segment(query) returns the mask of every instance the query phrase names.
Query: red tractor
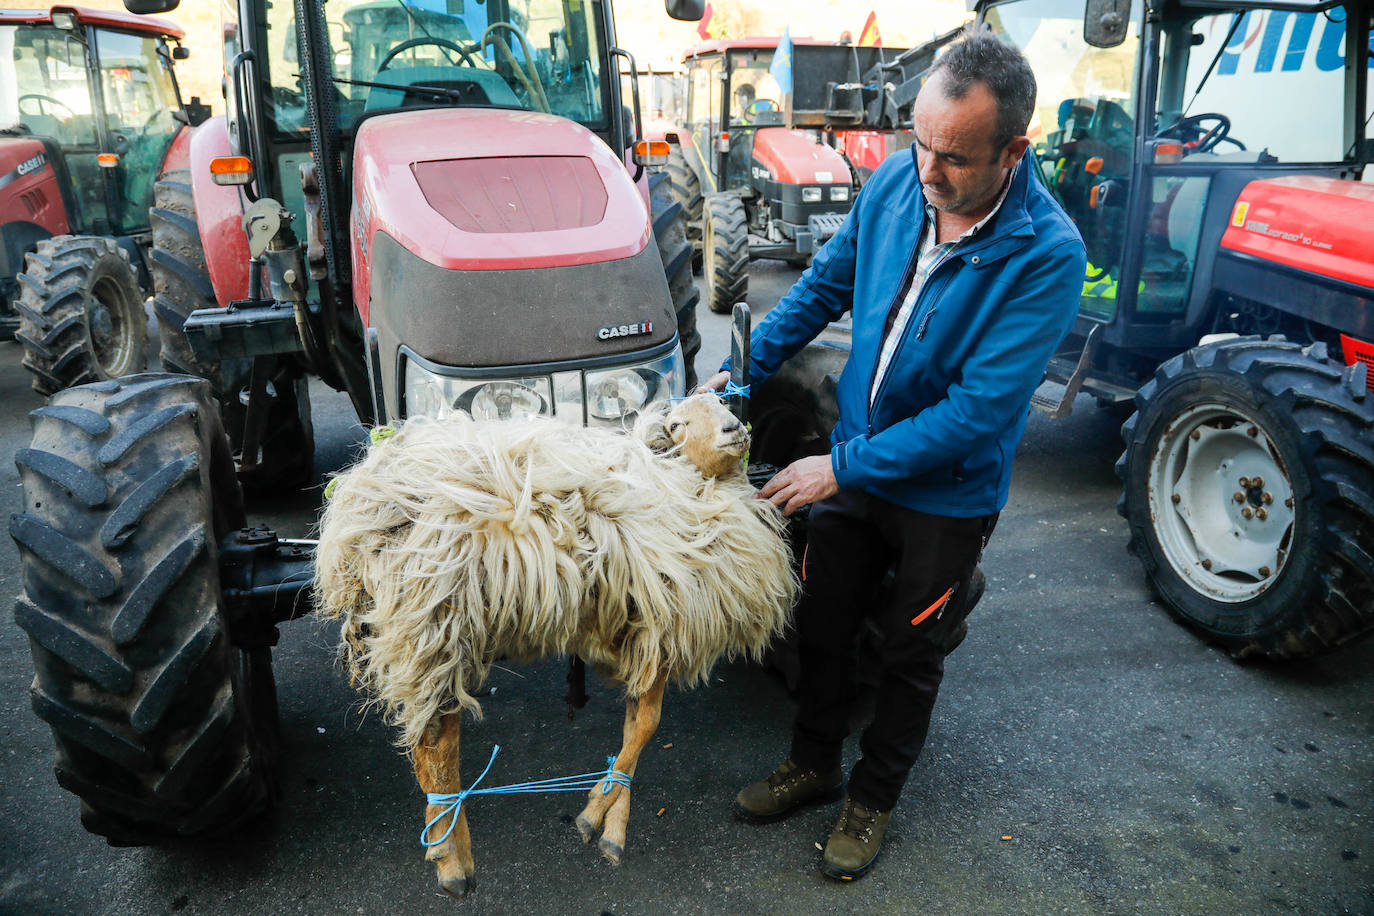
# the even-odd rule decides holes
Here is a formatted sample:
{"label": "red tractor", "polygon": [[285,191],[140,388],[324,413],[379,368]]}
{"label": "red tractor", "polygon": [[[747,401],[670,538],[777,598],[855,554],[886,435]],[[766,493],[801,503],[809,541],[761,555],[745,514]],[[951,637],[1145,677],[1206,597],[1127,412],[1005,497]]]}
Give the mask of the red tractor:
{"label": "red tractor", "polygon": [[670,153],[670,166],[685,210],[701,216],[691,231],[700,250],[707,302],[713,311],[726,312],[747,296],[748,262],[755,258],[780,258],[800,267],[841,226],[860,178],[842,154],[829,145],[836,129],[892,128],[899,115],[882,82],[865,76],[879,73],[878,65],[901,57],[904,50],[829,44],[806,38],[792,39],[791,91],[783,92],[770,71],[780,39],[774,37],[709,41],[684,53],[687,86],[684,124]]}
{"label": "red tractor", "polygon": [[[311,545],[246,526],[239,477],[270,484],[310,474],[312,441],[305,384],[311,374],[347,393],[365,426],[461,411],[482,419],[550,415],[572,423],[621,427],[644,408],[693,386],[692,357],[698,347],[690,246],[665,172],[665,145],[640,141],[639,115],[621,104],[611,5],[583,0],[298,0],[294,2],[243,2],[227,36],[229,112],[192,132],[185,168],[164,175],[155,188],[152,265],[165,372],[65,389],[35,413],[32,445],[17,454],[26,502],[9,529],[20,547],[23,591],[15,617],[31,638],[36,673],[32,704],[56,737],[58,781],[81,798],[83,825],[119,844],[224,830],[264,810],[277,795],[276,705],[270,658],[278,624],[309,611]],[[666,0],[669,16],[699,19],[701,0]],[[125,0],[134,12],[166,12],[177,0]]]}
{"label": "red tractor", "polygon": [[195,99],[183,104],[172,63],[186,57],[181,30],[170,22],[118,13],[55,6],[49,11],[0,11],[0,335],[21,341],[35,390],[46,395],[73,384],[111,378],[141,370],[145,364],[146,318],[143,305],[152,286],[147,263],[152,241],[148,213],[155,179],[166,170],[184,168],[189,148],[188,126],[201,122],[209,111]]}
{"label": "red tractor", "polygon": [[[1366,0],[1315,3],[1106,0],[982,0],[976,23],[1023,49],[1037,76],[1038,99],[1025,166],[1048,185],[1081,230],[1090,256],[1076,325],[1051,365],[1033,405],[1062,418],[1082,393],[1123,412],[1125,450],[1118,464],[1131,545],[1160,599],[1173,615],[1238,656],[1302,657],[1322,653],[1374,631],[1374,202],[1374,185],[1360,180],[1374,153],[1369,135],[1371,4]],[[755,459],[776,464],[824,447],[834,419],[833,382],[848,358],[849,327],[837,323],[754,394]]]}

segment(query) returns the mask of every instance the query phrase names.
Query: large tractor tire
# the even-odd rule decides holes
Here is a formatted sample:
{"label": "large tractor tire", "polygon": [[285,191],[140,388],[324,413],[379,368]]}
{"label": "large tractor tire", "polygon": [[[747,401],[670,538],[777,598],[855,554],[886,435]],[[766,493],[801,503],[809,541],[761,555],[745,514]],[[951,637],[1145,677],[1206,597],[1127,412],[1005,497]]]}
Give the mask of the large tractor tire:
{"label": "large tractor tire", "polygon": [[670,147],[667,171],[672,183],[674,196],[683,208],[686,222],[686,236],[692,247],[692,269],[695,274],[702,270],[702,229],[704,198],[700,177],[688,160],[681,146],[673,143]]}
{"label": "large tractor tire", "polygon": [[[184,324],[193,311],[218,305],[197,223],[189,170],[168,171],[154,186],[154,203],[150,213],[154,244],[150,258],[154,289],[154,311],[158,323],[163,369],[209,379],[214,396],[221,404],[223,425],[238,449],[242,443],[244,412],[242,393],[250,381],[251,360],[237,359],[214,363],[197,359],[184,333]],[[313,475],[314,438],[306,384],[300,372],[284,365],[274,372],[268,388],[271,400],[260,454],[242,463],[252,468],[243,474],[243,485],[255,489],[276,489],[300,486]]]}
{"label": "large tractor tire", "polygon": [[714,313],[730,314],[735,304],[747,299],[749,254],[748,229],[743,202],[736,196],[727,194],[709,195],[705,201],[703,244],[703,270],[709,307]]}
{"label": "large tractor tire", "polygon": [[673,185],[667,173],[656,173],[649,176],[651,215],[654,234],[667,280],[671,299],[676,317],[678,333],[683,352],[686,376],[686,390],[690,392],[697,386],[695,359],[702,342],[697,327],[696,310],[700,297],[692,278],[691,264],[692,250],[686,236],[686,225],[683,208],[674,195]]}
{"label": "large tractor tire", "polygon": [[23,365],[33,373],[32,387],[46,396],[72,385],[114,378],[143,370],[146,364],[147,319],[144,309],[145,300],[127,252],[111,238],[66,235],[43,240],[26,257],[25,271],[17,276],[21,294],[15,305],[21,321],[17,336],[24,348]]}
{"label": "large tractor tire", "polygon": [[1374,629],[1374,403],[1355,372],[1327,358],[1325,344],[1303,346],[1280,339],[1241,338],[1196,348],[1166,362],[1136,396],[1137,412],[1122,426],[1126,449],[1116,468],[1125,485],[1120,510],[1129,523],[1132,551],[1138,556],[1154,589],[1172,614],[1236,656],[1307,657],[1327,652]]}
{"label": "large tractor tire", "polygon": [[750,413],[753,429],[749,463],[761,462],[784,467],[801,458],[829,452],[830,434],[839,417],[835,389],[851,350],[851,325],[848,319],[828,325],[812,342],[791,358],[754,391],[750,399]]}
{"label": "large tractor tire", "polygon": [[230,632],[219,583],[219,546],[226,534],[244,525],[242,499],[207,382],[182,375],[147,374],[68,389],[34,412],[32,445],[16,454],[24,491],[23,511],[11,517],[10,533],[19,546],[21,587],[14,618],[30,637],[35,674],[30,696],[34,711],[51,726],[56,745],[56,776],[60,785],[80,797],[82,824],[114,845],[131,845],[228,830],[268,809],[276,794],[277,721],[267,634]]}

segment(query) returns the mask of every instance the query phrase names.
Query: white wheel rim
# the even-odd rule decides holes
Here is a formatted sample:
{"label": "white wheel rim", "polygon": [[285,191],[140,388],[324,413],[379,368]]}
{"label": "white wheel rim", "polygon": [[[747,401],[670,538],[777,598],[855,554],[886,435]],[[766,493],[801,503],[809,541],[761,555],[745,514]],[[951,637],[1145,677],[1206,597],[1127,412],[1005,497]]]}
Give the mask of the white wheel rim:
{"label": "white wheel rim", "polygon": [[1150,459],[1148,501],[1158,540],[1171,567],[1195,590],[1216,601],[1233,604],[1251,600],[1270,588],[1281,572],[1291,550],[1296,508],[1290,473],[1261,425],[1237,408],[1206,402],[1192,406],[1175,418],[1163,432]]}

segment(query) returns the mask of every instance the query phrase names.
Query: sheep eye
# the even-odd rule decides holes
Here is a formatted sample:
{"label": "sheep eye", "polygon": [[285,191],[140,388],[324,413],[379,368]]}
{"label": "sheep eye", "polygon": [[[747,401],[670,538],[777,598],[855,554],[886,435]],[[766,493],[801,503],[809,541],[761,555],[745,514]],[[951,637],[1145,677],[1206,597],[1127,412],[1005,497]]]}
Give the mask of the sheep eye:
{"label": "sheep eye", "polygon": [[682,425],[680,421],[674,421],[668,424],[667,429],[669,433],[673,433],[677,431]]}

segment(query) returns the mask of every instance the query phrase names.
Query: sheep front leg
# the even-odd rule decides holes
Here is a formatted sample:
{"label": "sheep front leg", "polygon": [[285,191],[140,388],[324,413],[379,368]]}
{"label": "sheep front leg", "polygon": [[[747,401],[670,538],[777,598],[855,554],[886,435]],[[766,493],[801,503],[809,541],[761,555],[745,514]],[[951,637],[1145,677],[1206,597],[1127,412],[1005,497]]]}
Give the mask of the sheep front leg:
{"label": "sheep front leg", "polygon": [[[421,788],[427,793],[455,794],[460,790],[459,755],[460,712],[441,716],[426,728],[424,737],[413,753],[414,768]],[[435,862],[439,888],[453,897],[463,897],[475,888],[475,868],[467,819],[465,810],[460,810],[452,831],[444,841],[428,848],[425,859]],[[442,818],[428,829],[428,839],[436,839],[445,833],[452,816]],[[444,813],[444,806],[426,805],[426,823]]]}
{"label": "sheep front leg", "polygon": [[[588,804],[576,820],[585,842],[604,824],[603,833],[598,845],[604,856],[613,864],[618,865],[623,857],[631,791],[620,784],[612,785],[610,793],[603,793],[604,781],[591,790]],[[654,734],[660,721],[662,701],[667,678],[666,673],[661,674],[649,691],[638,699],[628,698],[622,746],[616,757],[615,769],[633,778],[640,754]]]}

